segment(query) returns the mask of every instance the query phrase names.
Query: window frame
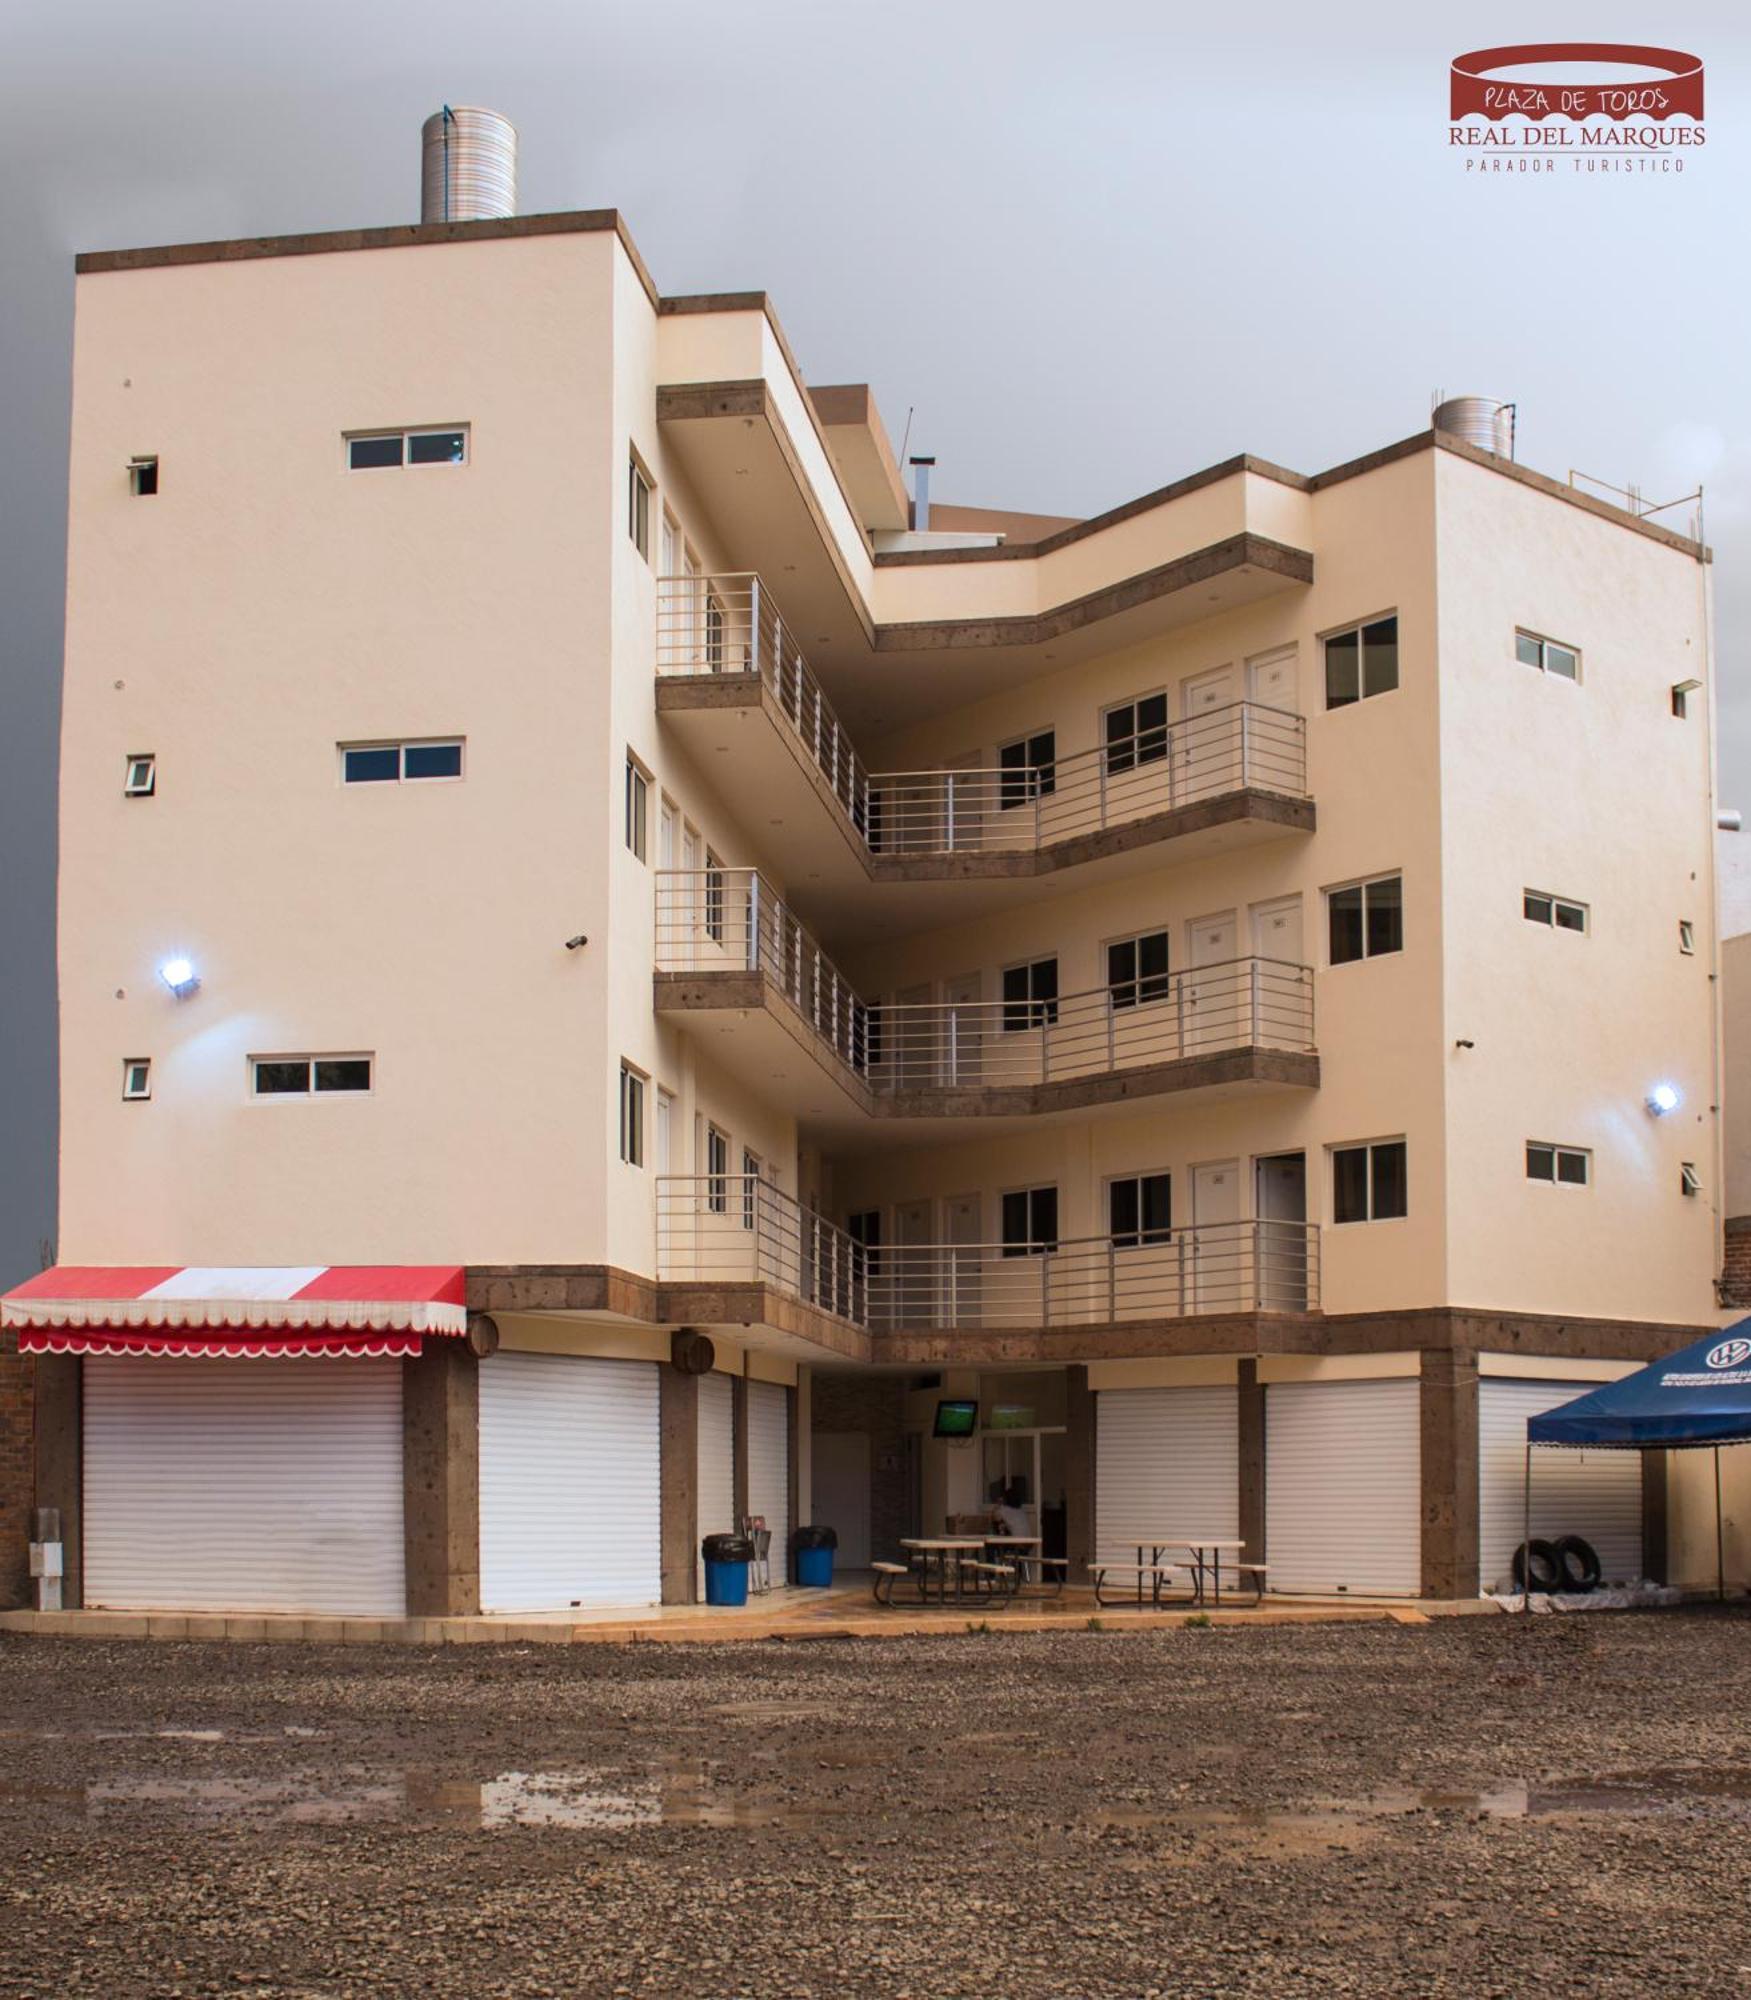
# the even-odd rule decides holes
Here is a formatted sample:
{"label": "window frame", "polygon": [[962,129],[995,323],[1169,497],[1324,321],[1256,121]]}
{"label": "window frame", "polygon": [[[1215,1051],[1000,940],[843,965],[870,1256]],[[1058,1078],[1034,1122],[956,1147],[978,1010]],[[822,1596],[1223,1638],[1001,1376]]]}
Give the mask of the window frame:
{"label": "window frame", "polygon": [[[1058,1184],[1049,1182],[999,1190],[1000,1255],[1005,1259],[1055,1254],[1059,1250],[1061,1217]],[[1014,1200],[1025,1204],[1026,1239],[1011,1236],[1007,1216],[1008,1205]],[[1038,1210],[1044,1206],[1046,1197],[1050,1197],[1051,1225],[1049,1235],[1036,1235]]]}
{"label": "window frame", "polygon": [[846,1213],[845,1233],[861,1253],[864,1277],[868,1280],[881,1276],[883,1244],[883,1209],[879,1206]]}
{"label": "window frame", "polygon": [[[1591,906],[1574,898],[1529,888],[1522,891],[1522,919],[1550,930],[1585,936],[1591,934]],[[1559,921],[1559,910],[1579,915],[1579,923]],[[1535,914],[1529,905],[1540,902],[1548,907],[1548,915]]]}
{"label": "window frame", "polygon": [[128,470],[131,497],[156,497],[159,490],[159,476],[160,462],[158,454],[135,454],[130,458]]}
{"label": "window frame", "polygon": [[646,1137],[647,1106],[650,1079],[649,1075],[622,1057],[619,1068],[619,1155],[621,1162],[641,1170],[647,1165],[648,1151]]}
{"label": "window frame", "polygon": [[[1593,1149],[1555,1142],[1527,1140],[1523,1145],[1523,1175],[1528,1182],[1556,1187],[1585,1189],[1592,1186]],[[1533,1171],[1533,1157],[1534,1153],[1548,1155],[1551,1169],[1549,1175]],[[1581,1165],[1581,1178],[1563,1174],[1562,1166],[1563,1161],[1579,1161]]]}
{"label": "window frame", "polygon": [[[1393,607],[1317,634],[1321,655],[1325,712],[1361,705],[1365,701],[1398,691],[1402,685],[1402,641],[1399,610]],[[1387,685],[1368,687],[1368,632],[1388,624],[1393,627],[1391,680]],[[1356,693],[1333,698],[1331,646],[1354,639]]]}
{"label": "window frame", "polygon": [[[1056,750],[1056,726],[1047,729],[1030,731],[996,745],[999,811],[1007,811],[1055,794]],[[1021,752],[1019,758],[1005,763],[1011,752]]]}
{"label": "window frame", "polygon": [[706,1200],[708,1213],[727,1216],[729,1207],[728,1198],[729,1162],[731,1149],[729,1133],[708,1118],[705,1122],[705,1158]]}
{"label": "window frame", "polygon": [[[1332,1226],[1346,1228],[1407,1219],[1409,1214],[1408,1183],[1408,1143],[1403,1134],[1375,1139],[1344,1142],[1328,1146]],[[1339,1216],[1339,1159],[1358,1153],[1364,1155],[1364,1214]],[[1399,1180],[1403,1198],[1403,1208],[1385,1213],[1377,1212],[1377,1154],[1394,1151],[1400,1155]]]}
{"label": "window frame", "polygon": [[[349,473],[360,470],[409,469],[465,466],[472,462],[471,425],[444,424],[378,428],[343,432],[343,469]],[[461,440],[461,455],[439,459],[412,459],[409,446],[414,438],[454,435]],[[353,461],[353,447],[361,443],[386,442],[391,439],[399,440],[401,454],[396,461],[359,465]]]}
{"label": "window frame", "polygon": [[[128,798],[150,798],[156,795],[156,753],[131,753],[125,758],[123,797]],[[146,781],[142,784],[135,783],[136,773],[143,767]]]}
{"label": "window frame", "polygon": [[[345,788],[385,785],[460,783],[466,774],[466,738],[460,735],[424,738],[398,739],[369,739],[339,742],[336,746],[341,786]],[[407,753],[411,750],[452,748],[457,750],[457,770],[453,773],[415,774],[410,776],[407,771]],[[396,759],[396,770],[393,776],[374,778],[352,778],[348,772],[348,759],[353,753],[394,752]]]}
{"label": "window frame", "polygon": [[[1115,1013],[1166,1002],[1172,998],[1174,979],[1170,929],[1162,928],[1104,940],[1102,946],[1109,1011]],[[1159,972],[1143,970],[1141,946],[1160,940],[1163,962]],[[1114,979],[1112,953],[1127,949],[1132,952],[1132,972],[1129,978]]]}
{"label": "window frame", "polygon": [[[1109,1176],[1105,1182],[1108,1239],[1113,1249],[1132,1249],[1160,1247],[1173,1242],[1172,1198],[1172,1174],[1167,1169]],[[1113,1208],[1115,1190],[1128,1187],[1135,1191],[1136,1215],[1135,1225],[1127,1230],[1120,1230]],[[1166,1204],[1166,1221],[1152,1224],[1147,1219],[1146,1188],[1159,1182]]]}
{"label": "window frame", "polygon": [[[1405,949],[1405,904],[1402,867],[1328,886],[1321,891],[1326,914],[1325,933],[1326,965],[1331,968],[1401,955]],[[1373,927],[1369,891],[1394,882],[1397,886],[1397,942],[1375,950],[1372,943]],[[1334,898],[1353,894],[1359,897],[1357,908],[1360,948],[1355,954],[1339,958],[1334,948]]]}
{"label": "window frame", "polygon": [[[1005,1034],[1040,1030],[1056,1025],[1059,1019],[1060,984],[1058,955],[1054,953],[1003,967],[1000,974],[1001,1002],[1001,1032]],[[1008,990],[1012,975],[1024,975],[1027,991],[1013,996]],[[1048,965],[1051,969],[1050,992],[1035,991],[1040,982],[1037,977]]]}
{"label": "window frame", "polygon": [[654,778],[629,747],[625,757],[624,802],[624,839],[626,848],[639,862],[648,864],[650,801]]}
{"label": "window frame", "polygon": [[[1515,627],[1515,656],[1517,664],[1534,668],[1550,679],[1560,680],[1576,686],[1583,682],[1583,656],[1580,648],[1569,642],[1556,640],[1531,628]],[[1573,673],[1568,673],[1549,664],[1549,654],[1553,649],[1573,661]],[[1526,658],[1522,646],[1530,646],[1539,656],[1535,659]]]}
{"label": "window frame", "polygon": [[627,526],[629,537],[641,558],[649,565],[651,558],[651,522],[652,504],[656,496],[656,484],[635,447],[628,446]]}
{"label": "window frame", "polygon": [[[121,1097],[124,1102],[150,1101],[152,1094],[152,1059],[148,1057],[129,1057],[122,1060],[123,1077]],[[135,1088],[136,1076],[140,1087]]]}
{"label": "window frame", "polygon": [[1693,920],[1678,919],[1679,935],[1679,950],[1681,955],[1692,956],[1696,955],[1695,928]]}
{"label": "window frame", "polygon": [[[1101,712],[1101,739],[1102,771],[1108,776],[1120,775],[1169,758],[1171,734],[1169,694],[1163,687],[1106,707]],[[1144,723],[1139,713],[1145,704],[1160,703],[1161,721]],[[1130,728],[1116,739],[1112,732],[1114,717],[1130,716]]]}
{"label": "window frame", "polygon": [[[247,1059],[250,1101],[311,1101],[320,1097],[358,1097],[374,1095],[376,1082],[375,1053],[363,1051],[335,1052],[304,1054],[295,1052],[251,1054]],[[321,1087],[316,1080],[321,1064],[362,1063],[367,1066],[367,1081],[362,1088]],[[307,1071],[304,1089],[262,1090],[259,1086],[259,1071],[269,1065],[288,1066],[301,1063]]]}
{"label": "window frame", "polygon": [[705,862],[702,904],[702,916],[705,935],[720,947],[724,945],[726,932],[726,868],[721,858],[708,843],[704,849]]}

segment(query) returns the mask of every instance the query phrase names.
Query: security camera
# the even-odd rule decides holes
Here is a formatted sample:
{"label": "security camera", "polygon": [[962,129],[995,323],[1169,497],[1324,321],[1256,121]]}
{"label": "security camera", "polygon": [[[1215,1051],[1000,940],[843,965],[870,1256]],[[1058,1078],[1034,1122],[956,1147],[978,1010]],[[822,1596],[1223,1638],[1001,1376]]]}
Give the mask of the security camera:
{"label": "security camera", "polygon": [[574,951],[584,946],[588,943],[587,935],[579,933],[565,940],[565,950]]}

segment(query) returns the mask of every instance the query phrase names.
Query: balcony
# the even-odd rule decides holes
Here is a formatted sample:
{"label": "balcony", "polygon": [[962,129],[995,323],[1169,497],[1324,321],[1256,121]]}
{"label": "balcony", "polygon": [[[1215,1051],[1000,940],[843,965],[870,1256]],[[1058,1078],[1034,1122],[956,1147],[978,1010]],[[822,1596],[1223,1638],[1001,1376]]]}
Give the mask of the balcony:
{"label": "balcony", "polygon": [[664,1013],[711,1016],[714,1031],[731,1037],[740,1068],[797,1115],[867,1135],[870,1120],[954,1120],[1078,1111],[1155,1095],[1319,1084],[1310,968],[1255,956],[1140,979],[1127,985],[1061,995],[872,1007],[854,988],[766,879],[750,868],[657,873],[655,1006]]}
{"label": "balcony", "polygon": [[755,830],[782,833],[769,843],[795,879],[835,882],[1025,882],[1065,867],[1108,861],[1173,842],[1175,858],[1188,858],[1313,827],[1315,810],[1306,792],[1305,722],[1298,714],[1243,700],[1035,767],[868,772],[766,587],[757,575],[660,578],[657,620],[657,706],[708,771],[719,754],[736,757],[735,802],[762,808]]}
{"label": "balcony", "polygon": [[1157,1320],[1266,1312],[1303,1313],[1319,1310],[1320,1230],[1315,1224],[1263,1219],[1193,1226],[1123,1242],[1105,1236],[1058,1241],[1047,1246],[994,1243],[896,1246],[871,1251],[758,1176],[661,1176],[657,1183],[659,1282],[666,1286],[763,1286],[874,1333],[977,1332],[1113,1327]]}

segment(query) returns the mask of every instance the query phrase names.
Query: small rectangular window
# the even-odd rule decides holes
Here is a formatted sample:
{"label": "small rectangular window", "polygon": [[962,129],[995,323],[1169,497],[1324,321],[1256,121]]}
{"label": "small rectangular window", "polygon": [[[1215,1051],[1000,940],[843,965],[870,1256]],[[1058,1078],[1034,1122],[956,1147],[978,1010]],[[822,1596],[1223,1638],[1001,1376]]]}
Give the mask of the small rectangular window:
{"label": "small rectangular window", "polygon": [[129,473],[131,491],[134,497],[150,497],[157,494],[159,478],[159,461],[156,455],[137,455],[130,460]]}
{"label": "small rectangular window", "polygon": [[635,456],[629,462],[628,497],[628,533],[641,557],[649,559],[651,484]]}
{"label": "small rectangular window", "polygon": [[459,778],[462,773],[462,744],[456,741],[409,744],[402,745],[402,777],[408,781],[445,778]]}
{"label": "small rectangular window", "polygon": [[1006,1034],[1055,1025],[1059,1017],[1058,998],[1058,961],[1055,956],[1027,964],[1005,968],[1002,977],[1003,994],[1002,1029]]}
{"label": "small rectangular window", "polygon": [[1398,952],[1403,949],[1403,904],[1401,876],[1395,874],[1327,891],[1329,962],[1334,966]]}
{"label": "small rectangular window", "polygon": [[135,754],[128,757],[125,764],[124,795],[135,799],[155,796],[155,754]]}
{"label": "small rectangular window", "polygon": [[1047,730],[998,746],[999,788],[999,808],[1008,810],[1055,792],[1055,731]]}
{"label": "small rectangular window", "polygon": [[1111,1008],[1118,1010],[1168,998],[1172,989],[1169,971],[1169,936],[1165,930],[1107,944],[1107,986]]}
{"label": "small rectangular window", "polygon": [[328,1058],[314,1060],[312,1064],[314,1090],[319,1093],[332,1092],[364,1092],[371,1088],[371,1061],[367,1058]]}
{"label": "small rectangular window", "polygon": [[336,1056],[332,1057],[259,1057],[251,1059],[252,1092],[257,1096],[362,1093],[372,1090],[373,1058],[366,1056]]}
{"label": "small rectangular window", "polygon": [[1395,613],[1328,636],[1324,640],[1326,671],[1326,706],[1330,710],[1394,690],[1399,686],[1399,649],[1397,617]]}
{"label": "small rectangular window", "polygon": [[465,427],[447,427],[352,436],[347,439],[347,465],[351,470],[414,465],[458,465],[466,462],[469,436]]}
{"label": "small rectangular window", "polygon": [[1165,759],[1168,753],[1167,696],[1163,691],[1106,710],[1103,720],[1103,751],[1105,770],[1112,775],[1143,765]]}
{"label": "small rectangular window", "polygon": [[1695,679],[1687,679],[1673,685],[1670,690],[1670,704],[1673,717],[1682,720],[1690,719],[1690,697],[1701,689],[1702,683]]}
{"label": "small rectangular window", "polygon": [[1110,1240],[1115,1247],[1142,1247],[1171,1242],[1171,1176],[1166,1173],[1122,1177],[1108,1182],[1109,1226]]}
{"label": "small rectangular window", "polygon": [[404,462],[404,439],[401,433],[356,437],[348,441],[348,469],[368,469],[393,466],[400,467]]}
{"label": "small rectangular window", "polygon": [[151,1063],[149,1058],[130,1058],[124,1060],[122,1098],[129,1101],[140,1101],[151,1098]]}
{"label": "small rectangular window", "polygon": [[645,861],[647,854],[649,778],[634,757],[628,752],[625,767],[625,844],[638,860]]}
{"label": "small rectangular window", "polygon": [[397,743],[341,744],[342,782],[349,785],[461,778],[463,763],[463,746],[461,738]]}
{"label": "small rectangular window", "polygon": [[1002,1255],[1006,1258],[1048,1254],[1058,1249],[1058,1190],[1054,1185],[1006,1192],[1001,1197],[1002,1236]]}
{"label": "small rectangular window", "polygon": [[1680,920],[1678,927],[1680,952],[1685,955],[1695,955],[1695,939],[1694,924],[1689,920]]}
{"label": "small rectangular window", "polygon": [[645,1076],[624,1061],[620,1068],[619,1109],[619,1153],[622,1161],[637,1168],[645,1164]]}
{"label": "small rectangular window", "polygon": [[1528,921],[1583,934],[1589,929],[1589,911],[1587,905],[1551,894],[1528,889],[1523,892],[1523,917]]}
{"label": "small rectangular window", "polygon": [[1694,1197],[1700,1194],[1701,1184],[1699,1172],[1695,1162],[1681,1162],[1681,1194],[1686,1197]]}
{"label": "small rectangular window", "polygon": [[466,445],[465,433],[459,430],[438,430],[407,434],[407,463],[412,464],[459,464],[465,461]]}
{"label": "small rectangular window", "polygon": [[1579,678],[1579,654],[1576,648],[1524,630],[1517,630],[1515,641],[1516,657],[1519,662],[1575,683]]}
{"label": "small rectangular window", "polygon": [[1526,1178],[1556,1185],[1585,1186],[1590,1183],[1590,1153],[1585,1149],[1562,1146],[1547,1142],[1527,1142],[1525,1149]]}
{"label": "small rectangular window", "polygon": [[1407,1153],[1404,1140],[1393,1140],[1332,1149],[1334,1223],[1342,1224],[1403,1218],[1408,1212]]}

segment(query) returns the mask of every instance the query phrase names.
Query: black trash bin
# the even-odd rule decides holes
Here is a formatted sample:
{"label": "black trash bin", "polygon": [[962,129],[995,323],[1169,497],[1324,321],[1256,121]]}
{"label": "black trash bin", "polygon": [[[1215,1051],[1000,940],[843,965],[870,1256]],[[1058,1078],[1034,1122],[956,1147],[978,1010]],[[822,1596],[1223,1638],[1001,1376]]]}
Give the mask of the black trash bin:
{"label": "black trash bin", "polygon": [[748,1537],[737,1534],[714,1534],[704,1537],[702,1544],[705,1572],[707,1605],[716,1606],[740,1606],[746,1604],[748,1593],[748,1571],[754,1555],[753,1543]]}
{"label": "black trash bin", "polygon": [[799,1587],[829,1587],[833,1580],[834,1555],[837,1545],[836,1530],[827,1526],[803,1526],[795,1530],[791,1539],[795,1580]]}

